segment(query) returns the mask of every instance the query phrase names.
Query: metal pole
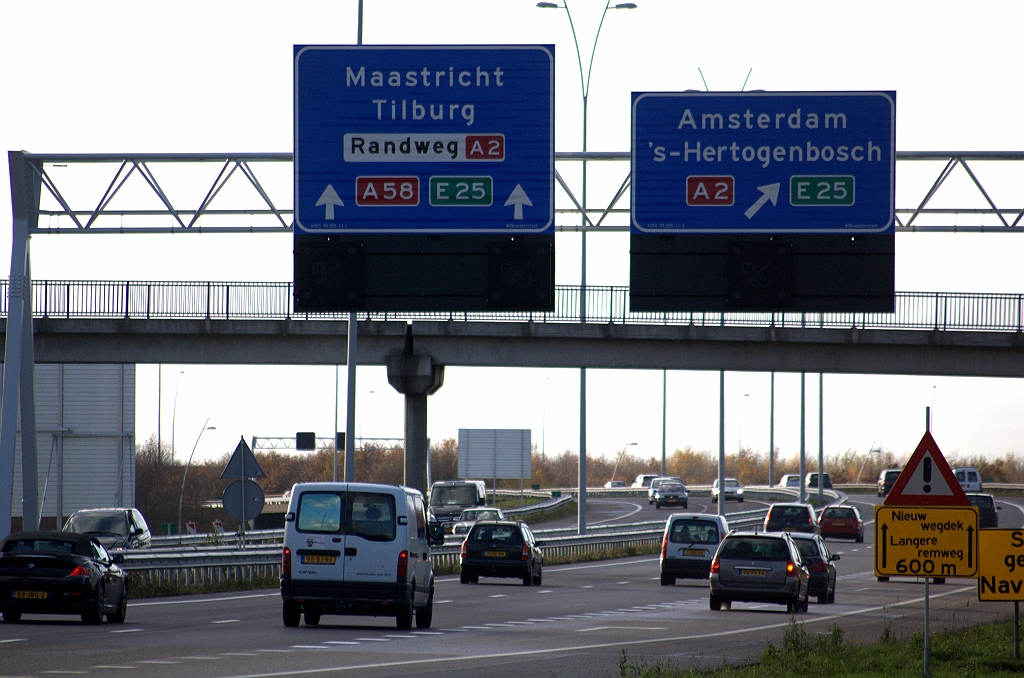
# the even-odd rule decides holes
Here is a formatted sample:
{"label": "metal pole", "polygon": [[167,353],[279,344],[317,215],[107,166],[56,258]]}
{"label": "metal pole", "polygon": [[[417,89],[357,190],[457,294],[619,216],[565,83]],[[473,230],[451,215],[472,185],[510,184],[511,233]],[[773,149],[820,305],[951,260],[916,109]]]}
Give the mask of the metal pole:
{"label": "metal pole", "polygon": [[818,462],[818,488],[817,497],[819,506],[823,504],[823,476],[824,472],[823,461],[823,373],[819,373],[819,439]]}
{"label": "metal pole", "polygon": [[1019,601],[1014,601],[1014,660],[1020,660],[1020,620]]}
{"label": "metal pole", "polygon": [[580,446],[578,468],[578,535],[586,535],[586,491],[587,487],[586,476],[587,472],[586,447],[586,369],[581,367],[580,374]]}
{"label": "metal pole", "polygon": [[800,418],[800,444],[799,467],[800,487],[799,500],[801,503],[806,502],[807,497],[805,480],[806,474],[806,413],[805,409],[806,403],[806,386],[805,373],[801,372]]}
{"label": "metal pole", "polygon": [[926,414],[925,418],[926,432],[930,432],[930,414],[931,408],[928,406],[926,406]]}
{"label": "metal pole", "polygon": [[662,429],[662,448],[661,471],[662,476],[666,476],[666,463],[667,445],[666,438],[667,390],[667,370],[663,370],[663,385]]}
{"label": "metal pole", "polygon": [[158,443],[157,456],[158,462],[162,462],[162,442],[161,431],[162,409],[162,364],[158,364],[158,406],[157,433]]}
{"label": "metal pole", "polygon": [[930,579],[925,576],[924,616],[924,647],[923,670],[922,675],[926,678],[931,677],[930,666],[930,637],[929,614],[929,602],[930,594],[929,583]]}
{"label": "metal pole", "polygon": [[720,370],[720,424],[719,447],[718,472],[718,487],[719,491],[717,503],[718,515],[725,515],[725,383],[724,370]]}
{"label": "metal pole", "polygon": [[22,325],[22,342],[20,382],[21,445],[22,451],[22,497],[23,529],[38,530],[39,523],[37,433],[34,392],[34,342],[32,308],[32,291],[30,266],[30,242],[26,243],[25,278],[27,282],[25,292],[25,302],[22,309],[24,315]]}
{"label": "metal pole", "polygon": [[775,392],[774,388],[775,380],[775,373],[771,371],[770,390],[770,433],[769,456],[769,486],[774,486],[775,482],[774,453],[774,408]]}
{"label": "metal pole", "polygon": [[339,396],[339,368],[336,364],[335,375],[335,399],[334,418],[333,471],[333,482],[338,482],[338,422]]}
{"label": "metal pole", "polygon": [[345,451],[345,465],[344,482],[355,482],[355,436],[356,400],[357,335],[358,331],[356,313],[349,313],[348,324],[347,351],[347,401]]}

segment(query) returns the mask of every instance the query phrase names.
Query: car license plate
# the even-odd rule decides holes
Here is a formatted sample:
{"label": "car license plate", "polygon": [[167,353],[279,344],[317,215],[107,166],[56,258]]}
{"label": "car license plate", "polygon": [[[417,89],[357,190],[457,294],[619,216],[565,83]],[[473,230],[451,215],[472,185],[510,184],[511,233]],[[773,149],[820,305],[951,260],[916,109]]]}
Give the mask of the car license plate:
{"label": "car license plate", "polygon": [[19,599],[29,599],[44,600],[48,598],[48,593],[43,591],[26,591],[18,590],[14,592],[14,598]]}
{"label": "car license plate", "polygon": [[705,556],[705,551],[700,549],[685,549],[684,555],[689,556],[694,556],[701,557]]}
{"label": "car license plate", "polygon": [[334,565],[336,562],[336,556],[332,555],[304,555],[300,557],[303,564],[311,564]]}
{"label": "car license plate", "polygon": [[766,571],[758,569],[741,569],[740,573],[741,576],[764,577],[766,576]]}
{"label": "car license plate", "polygon": [[676,503],[678,502],[678,498],[672,497],[668,497],[664,499],[665,504],[666,503]]}
{"label": "car license plate", "polygon": [[485,551],[484,553],[485,557],[491,557],[504,558],[506,555],[506,553],[501,551]]}
{"label": "car license plate", "polygon": [[847,523],[840,521],[836,521],[831,524],[835,527],[845,527]]}

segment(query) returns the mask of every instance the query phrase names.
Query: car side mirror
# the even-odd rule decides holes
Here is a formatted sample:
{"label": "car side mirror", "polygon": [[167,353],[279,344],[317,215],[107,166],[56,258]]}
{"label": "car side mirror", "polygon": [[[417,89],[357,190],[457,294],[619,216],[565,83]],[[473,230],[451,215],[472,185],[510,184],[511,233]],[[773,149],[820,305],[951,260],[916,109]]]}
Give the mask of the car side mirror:
{"label": "car side mirror", "polygon": [[439,525],[431,525],[429,531],[430,538],[428,543],[432,546],[443,546],[445,541],[445,535],[443,526]]}
{"label": "car side mirror", "polygon": [[831,562],[832,561],[836,561],[840,560],[840,556],[839,554],[835,554],[830,557]]}
{"label": "car side mirror", "polygon": [[112,562],[116,564],[123,564],[125,561],[125,556],[122,554],[115,554],[111,556]]}
{"label": "car side mirror", "polygon": [[294,522],[295,520],[295,513],[293,512],[289,512],[285,514],[285,519],[284,517],[285,522]]}
{"label": "car side mirror", "polygon": [[535,545],[538,547],[544,546],[545,545],[545,541],[539,540],[535,542]]}
{"label": "car side mirror", "polygon": [[1000,506],[996,506],[996,510],[1002,510],[1002,507]]}
{"label": "car side mirror", "polygon": [[141,528],[136,528],[132,531],[131,535],[132,537],[136,537],[140,536],[145,533],[144,532]]}

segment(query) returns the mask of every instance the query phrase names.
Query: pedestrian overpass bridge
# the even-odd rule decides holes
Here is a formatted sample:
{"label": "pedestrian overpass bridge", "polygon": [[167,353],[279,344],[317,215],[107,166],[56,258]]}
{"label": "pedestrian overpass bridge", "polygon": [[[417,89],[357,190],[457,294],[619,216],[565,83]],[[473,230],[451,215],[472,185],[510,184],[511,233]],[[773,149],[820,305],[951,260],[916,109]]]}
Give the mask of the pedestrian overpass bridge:
{"label": "pedestrian overpass bridge", "polygon": [[[628,287],[586,287],[586,322],[580,322],[580,287],[558,285],[554,312],[359,314],[358,364],[383,365],[386,355],[401,351],[407,324],[413,322],[417,351],[432,355],[436,363],[452,366],[473,366],[715,370],[940,375],[947,376],[1024,377],[1024,294],[898,292],[894,314],[672,313],[637,313],[629,310]],[[32,280],[32,290],[36,363],[345,364],[348,314],[296,314],[292,309],[292,283],[96,281]],[[0,299],[8,299],[7,281],[1,281]]]}

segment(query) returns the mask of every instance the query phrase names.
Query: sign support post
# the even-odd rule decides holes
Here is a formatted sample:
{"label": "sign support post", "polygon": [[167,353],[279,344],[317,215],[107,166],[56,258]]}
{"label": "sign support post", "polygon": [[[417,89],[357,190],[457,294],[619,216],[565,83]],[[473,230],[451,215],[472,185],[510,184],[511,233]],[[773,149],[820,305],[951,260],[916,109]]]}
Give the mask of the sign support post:
{"label": "sign support post", "polygon": [[924,648],[923,669],[922,676],[928,678],[931,676],[930,669],[930,642],[929,613],[929,601],[930,595],[929,586],[930,578],[925,576],[924,585],[925,589],[924,602]]}
{"label": "sign support post", "polygon": [[1014,660],[1020,660],[1020,622],[1019,601],[1014,601]]}

